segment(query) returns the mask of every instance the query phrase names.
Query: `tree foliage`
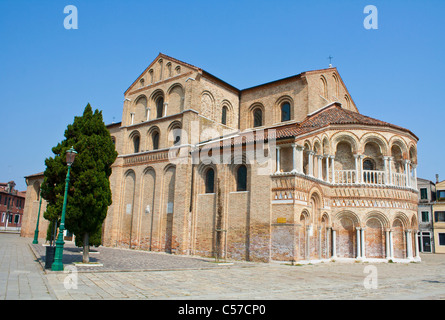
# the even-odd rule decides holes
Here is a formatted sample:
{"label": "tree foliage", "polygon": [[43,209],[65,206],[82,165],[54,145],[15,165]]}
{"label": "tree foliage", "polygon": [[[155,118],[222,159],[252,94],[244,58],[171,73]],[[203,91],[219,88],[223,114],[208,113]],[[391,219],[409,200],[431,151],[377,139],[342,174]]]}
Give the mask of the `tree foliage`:
{"label": "tree foliage", "polygon": [[106,217],[108,207],[112,202],[112,198],[109,180],[111,173],[111,167],[117,156],[114,145],[108,130],[103,122],[102,112],[98,110],[93,111],[89,103],[81,117],[75,117],[73,124],[68,125],[64,135],[65,139],[51,149],[55,156],[45,159],[46,168],[44,175],[44,180],[41,190],[43,198],[48,202],[47,209],[44,215],[45,219],[52,221],[60,221],[62,211],[66,176],[67,172],[66,155],[67,150],[73,147],[78,153],[71,168],[65,220],[65,227],[79,238],[83,241],[85,234],[96,240],[91,244],[100,245],[101,226]]}

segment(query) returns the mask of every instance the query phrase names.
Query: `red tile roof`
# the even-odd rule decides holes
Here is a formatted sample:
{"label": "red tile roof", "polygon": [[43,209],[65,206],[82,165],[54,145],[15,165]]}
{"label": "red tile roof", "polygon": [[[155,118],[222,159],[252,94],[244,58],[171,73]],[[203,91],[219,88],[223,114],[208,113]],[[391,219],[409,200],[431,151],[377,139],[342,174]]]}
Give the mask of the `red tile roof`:
{"label": "red tile roof", "polygon": [[[292,124],[261,129],[257,131],[240,133],[239,136],[222,141],[216,141],[203,146],[203,149],[209,149],[219,143],[221,146],[236,145],[241,142],[250,142],[271,139],[271,138],[280,139],[299,136],[313,131],[333,125],[361,125],[377,127],[387,127],[392,128],[409,133],[414,137],[418,139],[411,131],[402,127],[357,113],[349,110],[343,109],[339,103],[334,103],[309,115],[301,122]],[[263,136],[260,132],[264,132]]]}

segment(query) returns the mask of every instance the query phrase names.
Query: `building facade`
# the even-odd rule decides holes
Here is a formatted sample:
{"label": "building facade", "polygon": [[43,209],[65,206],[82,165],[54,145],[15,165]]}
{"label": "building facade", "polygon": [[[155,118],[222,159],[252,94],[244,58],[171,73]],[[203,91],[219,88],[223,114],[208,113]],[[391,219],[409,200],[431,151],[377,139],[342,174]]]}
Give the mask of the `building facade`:
{"label": "building facade", "polygon": [[418,234],[419,248],[420,252],[429,253],[434,253],[435,245],[433,229],[433,205],[436,199],[436,190],[435,183],[429,180],[418,178],[417,181],[419,193],[418,215],[419,225],[419,229]]}
{"label": "building facade", "polygon": [[111,184],[113,199],[103,226],[103,245],[190,255],[254,261],[309,261],[353,259],[375,259],[399,261],[419,260],[416,236],[418,229],[417,208],[418,198],[416,169],[417,163],[417,137],[407,129],[360,114],[336,68],[309,71],[290,77],[240,90],[200,68],[160,53],[124,93],[122,122],[108,126],[119,155],[112,167]]}
{"label": "building facade", "polygon": [[442,181],[436,183],[436,201],[433,205],[434,217],[433,224],[435,243],[435,253],[445,253],[445,180]]}
{"label": "building facade", "polygon": [[[47,231],[49,224],[48,220],[44,219],[43,214],[45,212],[47,203],[44,199],[40,197],[40,187],[43,182],[44,178],[43,172],[31,175],[25,177],[27,187],[26,196],[26,200],[24,210],[24,217],[21,232],[21,237],[29,237],[33,239],[37,224],[37,220],[39,220],[38,233],[38,239],[46,239]],[[40,215],[40,219],[38,219],[39,213]]]}
{"label": "building facade", "polygon": [[7,183],[0,183],[0,213],[1,217],[0,224],[0,229],[10,231],[17,231],[21,230],[22,223],[23,217],[23,211],[25,204],[25,192],[15,190],[15,181],[11,181]]}

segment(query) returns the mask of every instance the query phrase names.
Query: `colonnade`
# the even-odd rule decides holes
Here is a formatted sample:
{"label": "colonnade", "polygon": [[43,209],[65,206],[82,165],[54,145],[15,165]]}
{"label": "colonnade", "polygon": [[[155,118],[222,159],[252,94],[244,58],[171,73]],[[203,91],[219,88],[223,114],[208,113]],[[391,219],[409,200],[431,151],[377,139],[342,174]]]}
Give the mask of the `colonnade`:
{"label": "colonnade", "polygon": [[[412,260],[416,259],[420,259],[419,254],[419,247],[416,235],[416,232],[414,233],[415,237],[415,244],[414,249],[412,245],[413,241],[412,234],[414,230],[405,230],[406,250],[406,259]],[[365,230],[367,228],[360,227],[356,227],[356,259],[361,260],[366,259]],[[385,232],[385,245],[386,243],[385,252],[385,258],[389,260],[394,260],[394,250],[393,231],[388,228]],[[332,249],[331,259],[337,259],[337,246],[336,235],[337,231],[333,228],[327,228],[330,229]]]}
{"label": "colonnade", "polygon": [[[313,150],[305,150],[303,146],[293,143],[291,145],[293,158],[291,171],[286,173],[295,174],[301,174],[333,184],[377,184],[411,188],[417,189],[417,165],[408,160],[403,160],[404,169],[404,173],[398,173],[392,172],[394,157],[390,156],[382,156],[384,166],[383,171],[371,170],[365,170],[363,167],[363,162],[366,156],[364,155],[354,154],[354,162],[355,168],[352,170],[335,170],[335,155],[317,155]],[[276,146],[276,175],[283,174],[281,166],[281,150],[284,146]],[[308,162],[307,173],[304,169],[304,155],[305,151],[308,157]],[[325,171],[323,175],[323,159],[325,162]],[[314,169],[314,162],[317,161],[317,170]],[[413,175],[410,174],[412,169]]]}

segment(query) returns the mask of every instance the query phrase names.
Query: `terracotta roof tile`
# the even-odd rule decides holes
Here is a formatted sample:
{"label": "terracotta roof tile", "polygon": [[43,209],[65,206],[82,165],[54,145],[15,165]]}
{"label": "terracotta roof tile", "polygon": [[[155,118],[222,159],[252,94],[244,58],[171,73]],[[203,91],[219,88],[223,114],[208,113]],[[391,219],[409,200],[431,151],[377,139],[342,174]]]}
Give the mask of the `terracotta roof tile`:
{"label": "terracotta roof tile", "polygon": [[258,131],[264,133],[263,135],[259,134],[255,131],[251,132],[246,132],[240,133],[237,137],[220,141],[216,141],[203,146],[203,149],[208,149],[213,147],[218,144],[221,146],[236,145],[241,142],[250,142],[271,139],[271,138],[280,139],[298,136],[322,128],[332,125],[355,125],[353,124],[384,127],[388,127],[407,132],[417,138],[411,131],[399,126],[363,115],[359,113],[344,109],[338,103],[334,103],[310,115],[308,115],[306,119],[299,123],[295,123],[287,125],[267,128]]}

